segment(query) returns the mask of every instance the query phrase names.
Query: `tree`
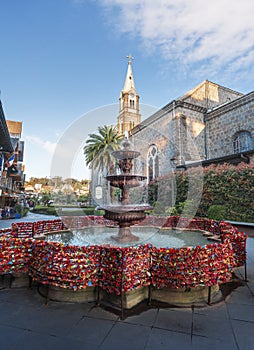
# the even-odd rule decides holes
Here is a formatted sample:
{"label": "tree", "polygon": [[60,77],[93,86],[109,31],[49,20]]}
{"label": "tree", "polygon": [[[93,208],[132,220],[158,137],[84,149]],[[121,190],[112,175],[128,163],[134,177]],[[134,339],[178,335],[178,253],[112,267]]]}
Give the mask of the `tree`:
{"label": "tree", "polygon": [[[87,139],[86,144],[84,148],[84,153],[85,157],[86,165],[93,169],[99,172],[103,172],[105,170],[112,175],[114,168],[114,162],[115,160],[112,154],[113,151],[119,149],[119,143],[123,140],[123,136],[118,134],[116,127],[112,126],[105,126],[98,127],[98,134],[89,134],[89,138]],[[108,193],[110,197],[112,201],[114,197],[114,190],[108,182]]]}
{"label": "tree", "polygon": [[86,165],[99,171],[103,171],[105,168],[109,171],[113,163],[112,151],[117,150],[120,142],[123,138],[123,136],[118,134],[116,127],[112,126],[108,126],[104,125],[104,126],[98,128],[98,134],[89,134],[89,137],[84,148],[84,153],[85,157]]}

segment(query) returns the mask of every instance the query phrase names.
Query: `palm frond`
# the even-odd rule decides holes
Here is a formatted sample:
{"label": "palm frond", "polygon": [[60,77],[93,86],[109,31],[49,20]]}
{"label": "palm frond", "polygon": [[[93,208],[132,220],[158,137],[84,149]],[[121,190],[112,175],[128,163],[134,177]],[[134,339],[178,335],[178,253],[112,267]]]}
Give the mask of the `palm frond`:
{"label": "palm frond", "polygon": [[103,170],[105,168],[109,169],[110,165],[114,161],[112,155],[112,151],[116,150],[118,149],[123,138],[123,136],[119,135],[116,127],[104,125],[97,128],[98,133],[94,134],[88,134],[89,138],[87,140],[83,150],[84,152],[86,165],[94,168],[99,170]]}

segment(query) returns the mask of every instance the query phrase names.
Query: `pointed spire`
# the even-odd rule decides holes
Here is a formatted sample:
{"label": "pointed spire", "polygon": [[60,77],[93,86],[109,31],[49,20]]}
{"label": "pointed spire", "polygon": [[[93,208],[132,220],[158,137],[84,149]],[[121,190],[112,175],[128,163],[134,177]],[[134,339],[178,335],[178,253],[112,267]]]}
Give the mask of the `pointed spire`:
{"label": "pointed spire", "polygon": [[128,59],[128,65],[126,77],[123,90],[121,91],[126,92],[127,92],[134,88],[135,91],[135,87],[134,80],[132,70],[132,60],[135,58],[130,55],[126,56]]}

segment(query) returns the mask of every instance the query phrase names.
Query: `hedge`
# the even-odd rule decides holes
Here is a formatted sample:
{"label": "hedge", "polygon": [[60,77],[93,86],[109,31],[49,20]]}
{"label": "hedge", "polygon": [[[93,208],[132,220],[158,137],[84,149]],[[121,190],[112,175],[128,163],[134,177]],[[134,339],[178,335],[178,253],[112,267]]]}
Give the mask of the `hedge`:
{"label": "hedge", "polygon": [[[254,222],[254,164],[248,164],[242,163],[237,166],[227,164],[219,165],[214,165],[204,168],[199,168],[198,172],[203,174],[203,185],[201,180],[197,175],[196,191],[202,190],[201,200],[199,204],[196,216],[207,217],[209,208],[215,205],[224,207],[226,213],[224,219],[233,221]],[[166,212],[169,199],[171,195],[172,187],[172,180],[174,180],[176,190],[175,193],[174,213],[180,214],[188,195],[190,178],[195,175],[196,168],[185,171],[177,171],[166,176],[161,177],[149,184],[148,195],[149,203],[158,205],[158,199]]]}

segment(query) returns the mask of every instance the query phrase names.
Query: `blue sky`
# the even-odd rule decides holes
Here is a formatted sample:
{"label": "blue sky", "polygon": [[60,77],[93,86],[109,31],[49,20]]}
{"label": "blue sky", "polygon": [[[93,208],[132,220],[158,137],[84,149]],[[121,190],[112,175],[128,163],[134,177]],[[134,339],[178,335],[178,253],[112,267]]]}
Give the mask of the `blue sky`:
{"label": "blue sky", "polygon": [[250,0],[235,1],[229,0],[214,0],[210,3],[199,0],[181,0],[177,1],[165,0],[97,0],[0,0],[0,35],[1,39],[0,72],[0,83],[1,97],[6,119],[23,121],[23,139],[25,143],[25,161],[27,178],[33,176],[37,177],[50,176],[54,150],[57,144],[63,142],[70,129],[75,130],[75,125],[79,127],[79,134],[72,157],[76,159],[74,165],[68,158],[68,175],[79,179],[88,177],[88,172],[85,168],[82,153],[82,147],[88,133],[96,131],[96,126],[116,123],[119,93],[123,87],[127,66],[126,55],[130,53],[134,56],[133,69],[136,88],[140,96],[141,103],[154,109],[161,107],[207,79],[241,92],[246,93],[254,90],[254,22],[252,18],[254,10],[254,2]]}

